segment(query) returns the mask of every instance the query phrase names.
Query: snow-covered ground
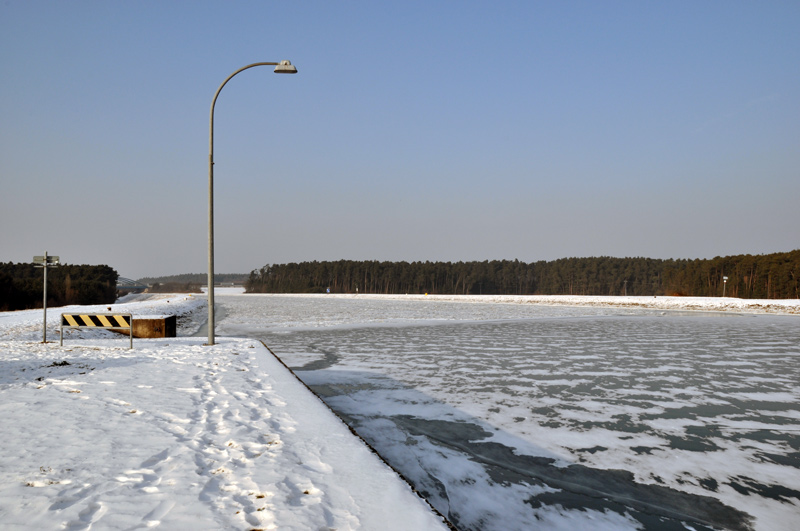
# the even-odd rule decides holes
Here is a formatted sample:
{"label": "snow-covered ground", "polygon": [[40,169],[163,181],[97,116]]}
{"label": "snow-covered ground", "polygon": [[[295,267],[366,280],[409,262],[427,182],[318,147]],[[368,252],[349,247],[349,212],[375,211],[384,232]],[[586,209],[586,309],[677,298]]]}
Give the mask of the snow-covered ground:
{"label": "snow-covered ground", "polygon": [[106,312],[108,307],[57,308],[48,310],[48,339],[55,342],[41,344],[42,311],[0,312],[0,423],[3,439],[0,467],[0,529],[130,529],[160,527],[164,529],[447,529],[440,517],[256,340],[224,337],[213,347],[203,346],[204,338],[191,336],[205,319],[206,298],[174,295],[115,305],[111,309],[140,315],[178,314],[181,337],[166,339],[134,339],[134,350],[128,349],[128,338],[103,331],[68,330],[62,348],[58,343],[58,322],[61,311]]}
{"label": "snow-covered ground", "polygon": [[[159,526],[172,529],[444,529],[441,518],[262,346],[263,341],[460,529],[793,529],[800,512],[800,339],[800,301],[753,301],[656,297],[478,297],[339,295],[245,295],[227,288],[217,291],[219,345],[204,347],[205,297],[184,295],[137,297],[111,307],[137,315],[178,314],[180,338],[136,340],[129,351],[127,338],[102,331],[69,330],[58,347],[58,319],[64,308],[48,310],[48,344],[41,344],[42,311],[0,312],[0,422],[5,437],[0,465],[0,529],[129,529]],[[82,312],[106,312],[108,307],[81,307]]]}
{"label": "snow-covered ground", "polygon": [[[676,310],[723,311],[742,313],[767,313],[800,315],[800,299],[744,299],[725,297],[628,296],[526,295],[426,295],[338,294],[271,295],[275,297],[331,298],[369,300],[391,300],[452,302],[482,304],[497,304],[551,306],[569,306],[611,308]],[[242,289],[231,288],[226,293],[230,295],[244,294]]]}

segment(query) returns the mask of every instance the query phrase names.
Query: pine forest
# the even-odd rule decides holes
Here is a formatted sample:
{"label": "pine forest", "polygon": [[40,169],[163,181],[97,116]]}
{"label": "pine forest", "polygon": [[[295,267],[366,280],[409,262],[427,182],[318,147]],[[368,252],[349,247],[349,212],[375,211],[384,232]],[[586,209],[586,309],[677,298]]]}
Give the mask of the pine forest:
{"label": "pine forest", "polygon": [[252,293],[321,293],[329,290],[336,293],[435,294],[571,295],[661,295],[706,297],[723,296],[751,299],[800,299],[800,249],[789,252],[760,255],[742,255],[700,259],[615,258],[611,257],[570,258],[532,263],[508,260],[457,262],[439,262],[319,261],[268,265],[252,272],[245,284],[246,291]]}

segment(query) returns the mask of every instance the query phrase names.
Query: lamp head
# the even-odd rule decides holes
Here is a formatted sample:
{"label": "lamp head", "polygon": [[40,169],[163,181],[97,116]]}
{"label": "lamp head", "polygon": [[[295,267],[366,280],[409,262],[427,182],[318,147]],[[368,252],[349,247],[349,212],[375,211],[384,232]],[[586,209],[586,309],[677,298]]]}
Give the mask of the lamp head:
{"label": "lamp head", "polygon": [[295,66],[291,64],[291,62],[287,60],[282,60],[279,64],[275,66],[274,73],[289,74],[296,74],[297,70]]}

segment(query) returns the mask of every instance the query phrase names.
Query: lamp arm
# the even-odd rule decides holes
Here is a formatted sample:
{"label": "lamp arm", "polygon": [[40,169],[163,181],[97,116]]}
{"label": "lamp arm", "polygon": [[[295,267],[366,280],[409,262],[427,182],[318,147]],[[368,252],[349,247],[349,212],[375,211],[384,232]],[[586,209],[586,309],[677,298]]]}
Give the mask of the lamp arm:
{"label": "lamp arm", "polygon": [[[243,67],[234,72],[224,80],[215,93],[210,110],[210,123],[209,146],[209,152],[210,158],[213,157],[213,128],[215,104],[220,93],[223,88],[234,76],[247,69],[258,66],[276,66],[280,64],[275,62],[258,62]],[[210,163],[213,164],[213,158]]]}

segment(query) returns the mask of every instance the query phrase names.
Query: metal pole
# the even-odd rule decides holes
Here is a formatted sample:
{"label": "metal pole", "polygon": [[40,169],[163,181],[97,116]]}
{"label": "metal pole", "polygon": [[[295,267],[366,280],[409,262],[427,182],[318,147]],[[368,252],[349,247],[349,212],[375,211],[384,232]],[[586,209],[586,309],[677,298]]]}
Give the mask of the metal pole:
{"label": "metal pole", "polygon": [[48,258],[48,254],[46,250],[44,255],[43,272],[44,270],[43,279],[43,316],[43,338],[42,343],[46,343],[46,334],[47,312],[47,276]]}
{"label": "metal pole", "polygon": [[208,287],[207,291],[208,299],[208,345],[214,345],[215,335],[214,309],[214,251],[213,230],[214,226],[213,217],[213,117],[214,103],[216,100],[216,95],[212,103],[210,125],[210,140],[208,190],[208,278],[207,283]]}
{"label": "metal pole", "polygon": [[216,92],[212,101],[210,112],[209,133],[209,166],[208,189],[208,341],[207,345],[215,345],[215,339],[214,292],[214,255],[213,190],[213,146],[214,112],[216,101],[222,89],[227,83],[232,78],[239,73],[252,67],[265,65],[276,66],[280,64],[275,62],[261,62],[248,65],[239,69],[229,76],[219,87]]}

